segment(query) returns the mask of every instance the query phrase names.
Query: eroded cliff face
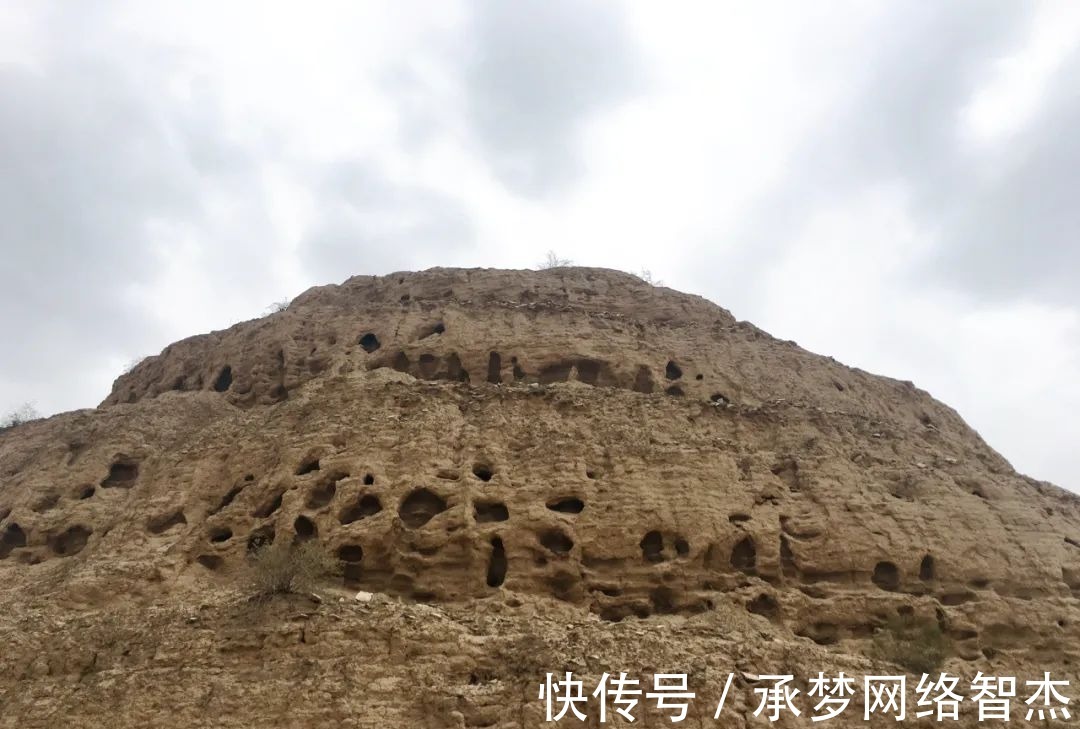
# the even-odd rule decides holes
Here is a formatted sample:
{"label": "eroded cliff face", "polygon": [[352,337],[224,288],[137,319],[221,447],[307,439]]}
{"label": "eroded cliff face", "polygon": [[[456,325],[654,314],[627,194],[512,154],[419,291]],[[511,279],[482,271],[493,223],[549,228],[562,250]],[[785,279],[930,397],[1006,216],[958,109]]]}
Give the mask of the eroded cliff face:
{"label": "eroded cliff face", "polygon": [[[910,384],[863,373],[771,337],[710,303],[607,270],[570,268],[539,272],[443,270],[357,278],[300,295],[286,311],[172,345],[120,378],[99,409],[65,414],[0,433],[0,569],[6,650],[0,659],[5,725],[173,725],[532,726],[542,721],[532,684],[547,670],[663,672],[682,668],[698,676],[700,695],[715,696],[714,678],[727,671],[889,673],[870,649],[874,635],[898,615],[938,625],[952,648],[945,669],[962,676],[1057,673],[1073,680],[1080,616],[1080,500],[1056,487],[1018,475],[949,409]],[[243,575],[255,546],[276,540],[318,540],[342,566],[319,591],[321,604],[296,596],[256,609],[243,600]],[[749,681],[741,676],[728,726],[753,723]],[[387,596],[364,606],[351,599],[357,589]],[[863,723],[854,708],[843,721]]]}

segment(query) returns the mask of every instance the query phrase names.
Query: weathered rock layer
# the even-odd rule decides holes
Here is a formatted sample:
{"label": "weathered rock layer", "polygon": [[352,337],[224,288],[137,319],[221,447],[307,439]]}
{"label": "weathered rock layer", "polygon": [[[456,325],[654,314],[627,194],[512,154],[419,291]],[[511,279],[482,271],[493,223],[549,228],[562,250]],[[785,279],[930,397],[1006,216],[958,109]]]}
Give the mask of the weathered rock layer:
{"label": "weathered rock layer", "polygon": [[[749,671],[869,670],[873,635],[897,615],[938,624],[952,647],[947,666],[954,674],[1072,671],[1080,612],[1080,500],[1064,491],[1018,474],[951,410],[911,384],[871,375],[774,339],[709,302],[611,271],[573,268],[536,272],[443,269],[363,278],[310,290],[274,315],[175,343],[119,378],[100,408],[61,415],[0,434],[0,558],[7,651],[0,660],[5,725],[93,724],[112,705],[114,726],[193,722],[256,726],[331,721],[347,726],[533,726],[536,694],[518,684],[575,662],[585,674],[695,666],[708,675],[738,665]],[[276,540],[317,540],[341,562],[320,605],[263,608],[254,618],[238,595],[253,548]],[[502,658],[569,625],[577,637],[549,653],[555,665],[499,676]],[[333,597],[348,588],[387,594],[396,601],[363,608]],[[153,632],[138,624],[141,609],[161,622]],[[187,691],[169,712],[170,686]]]}

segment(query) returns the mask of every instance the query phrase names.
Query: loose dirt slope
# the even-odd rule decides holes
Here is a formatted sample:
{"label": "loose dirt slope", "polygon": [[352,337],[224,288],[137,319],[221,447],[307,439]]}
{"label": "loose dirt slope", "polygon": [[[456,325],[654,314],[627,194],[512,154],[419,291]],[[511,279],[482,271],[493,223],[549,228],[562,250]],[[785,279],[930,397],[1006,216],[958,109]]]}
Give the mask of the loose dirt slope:
{"label": "loose dirt slope", "polygon": [[[60,415],[0,433],[0,703],[0,726],[179,726],[534,727],[545,719],[536,693],[544,672],[572,670],[591,686],[603,671],[628,671],[650,689],[653,672],[688,672],[697,694],[688,721],[691,726],[757,726],[754,674],[795,673],[804,717],[779,724],[806,725],[805,679],[819,672],[903,673],[882,637],[906,624],[933,628],[948,651],[941,669],[968,680],[977,673],[1072,679],[1080,646],[1080,500],[1056,487],[1019,475],[950,409],[909,383],[870,375],[775,339],[709,302],[608,270],[567,268],[539,272],[443,269],[364,278],[309,290],[282,312],[174,344],[122,376],[99,408]],[[270,540],[317,540],[342,563],[315,592],[253,604],[244,590],[251,549]],[[720,724],[711,715],[730,671],[738,674]],[[652,701],[635,726],[671,726]],[[864,725],[859,695],[836,725]],[[357,589],[377,593],[370,603],[352,599]]]}

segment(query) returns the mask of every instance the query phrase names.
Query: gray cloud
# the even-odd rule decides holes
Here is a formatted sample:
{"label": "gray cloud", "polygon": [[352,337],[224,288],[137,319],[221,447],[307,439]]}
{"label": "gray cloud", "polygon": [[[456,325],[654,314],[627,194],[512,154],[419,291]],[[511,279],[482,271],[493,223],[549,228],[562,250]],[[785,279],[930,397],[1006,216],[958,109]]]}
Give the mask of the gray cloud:
{"label": "gray cloud", "polygon": [[17,345],[18,355],[0,358],[0,384],[13,398],[23,388],[29,400],[45,389],[53,406],[74,400],[73,361],[85,372],[106,366],[111,359],[147,350],[155,340],[155,322],[130,301],[131,288],[150,285],[161,271],[158,231],[169,224],[196,231],[206,223],[205,199],[219,184],[233,185],[253,168],[250,158],[222,138],[215,99],[207,93],[180,104],[162,92],[169,70],[181,60],[159,49],[127,45],[110,33],[109,20],[98,5],[87,5],[69,14],[42,12],[41,23],[51,23],[43,51],[32,65],[6,65],[0,71],[0,235],[4,264],[0,269],[0,338]]}
{"label": "gray cloud", "polygon": [[[394,101],[398,118],[397,139],[408,154],[422,154],[426,145],[465,125],[472,154],[514,193],[542,197],[581,174],[579,140],[582,123],[641,88],[641,70],[619,7],[594,0],[531,0],[512,4],[488,0],[470,2],[470,22],[463,36],[430,35],[421,53],[450,76],[463,98],[452,98],[426,75],[425,62],[393,59],[379,74],[380,89]],[[309,172],[320,208],[319,220],[306,234],[302,245],[304,268],[318,281],[337,281],[360,272],[378,272],[427,267],[434,261],[447,266],[466,254],[478,240],[473,214],[464,202],[446,193],[421,185],[396,183],[385,176],[377,160],[349,160]]]}
{"label": "gray cloud", "polygon": [[42,71],[9,67],[0,72],[0,153],[5,161],[0,173],[0,238],[3,242],[5,264],[0,270],[0,307],[20,315],[3,317],[4,339],[21,343],[22,356],[0,362],[0,375],[12,379],[32,378],[39,383],[57,377],[73,352],[105,354],[94,339],[109,332],[137,331],[147,326],[138,313],[125,306],[120,295],[127,284],[150,278],[156,257],[146,241],[145,215],[173,216],[190,212],[196,203],[180,183],[190,172],[170,156],[166,130],[159,128],[127,79],[83,57],[52,57]]}
{"label": "gray cloud", "polygon": [[[337,104],[333,94],[304,95],[295,78],[281,85],[304,98],[271,98],[268,83],[222,98],[246,73],[263,75],[260,59],[236,58],[269,51],[239,34],[186,38],[150,14],[119,23],[119,4],[103,0],[91,3],[32,3],[44,44],[33,65],[0,67],[0,337],[8,346],[0,362],[0,412],[24,399],[37,399],[44,410],[92,404],[104,394],[108,382],[85,383],[82,375],[211,325],[223,325],[285,294],[274,281],[325,283],[359,273],[478,262],[475,256],[500,252],[481,234],[535,221],[546,227],[584,179],[583,134],[591,123],[655,87],[619,5],[593,0],[474,0],[464,29],[435,24],[385,29],[415,48],[350,69],[348,44],[326,50],[344,65],[303,68],[347,89],[375,81],[382,97]],[[914,223],[941,244],[900,279],[889,270],[887,286],[908,296],[954,289],[981,303],[1022,297],[1080,307],[1074,272],[1080,268],[1080,247],[1071,240],[1080,216],[1070,197],[1076,185],[1079,57],[1070,58],[1052,81],[1032,122],[1005,143],[969,148],[958,135],[960,111],[995,72],[995,64],[1025,41],[1035,6],[994,1],[975,3],[892,3],[879,23],[851,45],[830,47],[830,34],[811,45],[827,49],[846,92],[801,142],[780,179],[724,238],[734,249],[710,247],[695,261],[696,288],[753,317],[762,282],[783,299],[782,283],[769,282],[774,264],[784,270],[789,246],[822,210],[863,212],[863,193],[883,186],[902,191]],[[131,293],[170,291],[164,284],[214,291],[222,322],[203,312],[190,330],[188,312],[204,302],[161,302],[144,311]],[[471,205],[503,199],[483,182],[458,192],[455,162],[465,156],[464,187],[483,168],[526,205],[507,205],[482,224]],[[326,145],[307,150],[329,114],[365,114],[370,100],[376,119],[332,119]],[[686,243],[633,240],[641,252],[678,259]],[[429,187],[388,174],[418,167],[436,176]],[[641,212],[642,220],[671,216],[670,196]],[[763,96],[773,90],[766,70],[745,69]],[[278,211],[269,205],[299,188],[304,203]],[[309,160],[332,158],[335,144],[363,157],[328,163]],[[151,35],[174,41],[168,48],[139,39],[140,21]],[[350,140],[345,132],[354,126],[388,139]],[[700,165],[723,171],[725,160],[707,160],[707,139]],[[564,252],[582,261],[605,246]],[[299,235],[298,270],[286,255]],[[179,333],[159,329],[167,309]],[[672,51],[650,35],[650,53]],[[384,111],[396,116],[397,129],[382,125]],[[725,102],[754,105],[757,93]],[[705,109],[718,99],[691,99]],[[673,230],[698,224],[674,219]],[[1057,424],[1068,420],[1041,406]],[[670,193],[688,182],[672,178]],[[309,215],[310,229],[295,229]]]}
{"label": "gray cloud", "polygon": [[[739,297],[752,298],[753,287],[816,211],[878,184],[900,184],[906,192],[914,215],[927,229],[939,231],[948,246],[957,213],[979,202],[968,197],[972,191],[971,158],[960,143],[958,128],[961,112],[977,89],[993,76],[995,63],[1015,50],[1025,37],[1035,11],[1033,6],[1001,2],[978,5],[978,24],[971,21],[976,6],[963,3],[896,3],[867,37],[873,43],[853,53],[849,94],[796,151],[779,185],[763,194],[731,236],[743,245],[728,257],[727,266],[719,269],[729,290],[740,292]],[[967,209],[969,220],[992,219],[987,209]],[[912,272],[913,285],[925,285],[926,271]],[[1017,214],[1016,206],[1006,206],[999,214]]]}
{"label": "gray cloud", "polygon": [[582,172],[578,137],[583,124],[600,111],[608,110],[645,88],[644,72],[621,10],[616,5],[596,0],[531,0],[509,3],[498,0],[474,1],[473,52],[468,55],[464,71],[467,118],[489,163],[501,181],[515,192],[541,197],[574,180]]}
{"label": "gray cloud", "polygon": [[994,162],[998,172],[986,183],[974,176],[952,192],[952,214],[938,216],[946,222],[942,232],[950,244],[940,249],[919,274],[931,275],[991,300],[1022,298],[1080,307],[1080,286],[1076,285],[1080,268],[1080,243],[1076,242],[1080,224],[1080,206],[1076,201],[1076,192],[1080,187],[1080,142],[1075,135],[1080,123],[1080,59],[1080,53],[1073,55],[1054,76],[1046,92],[1048,101],[1035,120],[1007,143]]}
{"label": "gray cloud", "polygon": [[[741,314],[769,327],[761,311],[790,323],[801,319],[774,313],[785,307],[820,307],[819,321],[777,334],[814,337],[811,346],[894,377],[911,378],[954,406],[1022,468],[1075,488],[1076,457],[1067,454],[1076,431],[1062,414],[1076,401],[1076,341],[1051,341],[1025,352],[1041,332],[1068,333],[1062,319],[1039,321],[1016,303],[1057,304],[1080,316],[1080,248],[1074,240],[1080,217],[1072,192],[1080,186],[1079,146],[1073,131],[1080,120],[1080,55],[1068,59],[1049,83],[1032,117],[1013,135],[981,143],[965,137],[964,114],[974,97],[997,78],[1001,61],[1017,53],[1028,39],[1037,7],[1023,4],[896,3],[862,48],[847,50],[851,66],[842,77],[849,90],[820,125],[805,136],[780,178],[723,237],[738,243],[733,250],[710,244],[693,272],[699,290],[717,292]],[[921,237],[918,251],[896,254],[902,268],[884,269],[869,283],[888,293],[862,300],[834,292],[848,274],[852,290],[867,293],[866,256],[843,245],[824,245],[834,258],[813,260],[804,235],[828,235],[832,221],[813,228],[822,212],[875,220],[864,195],[883,191],[902,205],[905,229]],[[791,260],[812,260],[804,280],[793,282],[803,298],[785,300],[774,271],[792,272]],[[877,239],[893,240],[896,230],[861,230],[871,251]],[[814,276],[821,272],[831,290],[814,293]],[[923,314],[934,304],[952,307],[936,319]],[[989,322],[1001,322],[1000,338],[979,329]],[[1009,331],[1018,321],[1030,325],[1026,332]],[[845,311],[845,307],[876,312],[866,316]],[[854,266],[843,258],[850,251]]]}
{"label": "gray cloud", "polygon": [[833,190],[841,193],[866,180],[900,176],[916,190],[916,203],[927,209],[941,209],[946,194],[962,180],[964,161],[959,155],[956,130],[960,112],[975,90],[991,76],[995,62],[1014,49],[1024,37],[1034,11],[1017,3],[995,3],[979,5],[979,23],[972,23],[973,4],[896,4],[872,36],[878,42],[865,65],[856,93],[821,137],[816,137],[809,161],[815,168],[827,171],[825,181],[839,183]]}
{"label": "gray cloud", "polygon": [[320,173],[320,178],[315,186],[321,209],[318,221],[308,234],[303,245],[304,266],[317,281],[340,281],[358,273],[377,273],[426,266],[433,260],[446,261],[468,248],[475,239],[472,217],[463,204],[446,195],[421,186],[395,184],[384,176],[375,162],[354,160],[340,163]]}

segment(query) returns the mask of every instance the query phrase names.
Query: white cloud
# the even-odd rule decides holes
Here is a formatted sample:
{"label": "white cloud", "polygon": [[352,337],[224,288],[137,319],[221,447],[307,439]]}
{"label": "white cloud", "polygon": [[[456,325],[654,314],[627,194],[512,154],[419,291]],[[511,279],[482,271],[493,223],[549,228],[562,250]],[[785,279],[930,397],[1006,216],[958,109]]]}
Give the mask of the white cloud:
{"label": "white cloud", "polygon": [[876,373],[911,380],[960,412],[992,445],[1009,444],[1004,453],[1018,469],[1038,475],[1053,472],[1060,483],[1080,491],[1071,445],[1078,435],[1070,415],[1080,403],[1080,315],[1075,309],[1034,303],[984,304],[968,296],[932,287],[914,288],[906,271],[941,243],[932,231],[918,228],[908,210],[902,188],[887,186],[844,199],[842,206],[816,211],[803,230],[795,230],[784,258],[761,279],[759,293],[749,310],[736,312],[779,336],[795,338],[804,347]]}
{"label": "white cloud", "polygon": [[970,140],[979,144],[999,142],[1005,137],[1020,130],[1038,111],[1053,75],[1069,55],[1075,51],[1080,40],[1080,5],[1072,3],[1048,3],[1037,6],[1037,13],[1025,45],[1015,53],[1001,59],[996,63],[994,76],[976,92],[962,112],[963,127]]}
{"label": "white cloud", "polygon": [[[1073,414],[1080,398],[1080,302],[1074,282],[1080,251],[1073,243],[1080,151],[1072,131],[1080,120],[1080,11],[1068,3],[913,4],[904,2],[627,4],[577,1],[348,3],[157,3],[105,0],[92,4],[10,2],[0,7],[0,241],[7,265],[0,272],[0,336],[20,342],[19,355],[0,360],[0,411],[31,399],[48,411],[95,404],[122,365],[175,339],[259,314],[271,302],[349,275],[437,265],[532,266],[551,248],[583,264],[650,270],[672,286],[696,291],[781,336],[865,369],[912,380],[953,406],[1021,469],[1080,489]],[[72,348],[80,352],[81,379],[68,372]]]}

